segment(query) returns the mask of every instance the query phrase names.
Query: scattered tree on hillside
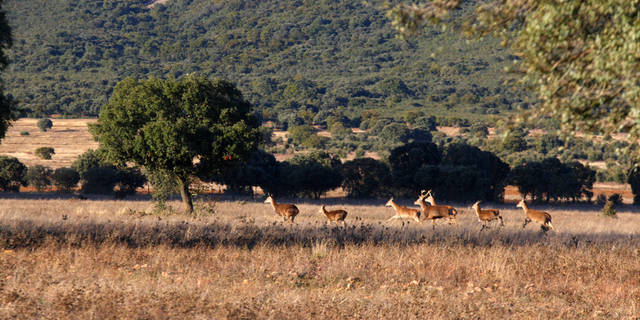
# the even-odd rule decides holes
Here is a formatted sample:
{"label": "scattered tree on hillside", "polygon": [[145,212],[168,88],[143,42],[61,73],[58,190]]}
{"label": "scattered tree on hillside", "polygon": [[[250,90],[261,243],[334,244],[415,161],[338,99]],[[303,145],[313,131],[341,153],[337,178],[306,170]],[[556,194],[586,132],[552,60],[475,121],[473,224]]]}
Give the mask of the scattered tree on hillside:
{"label": "scattered tree on hillside", "polygon": [[244,162],[256,148],[261,137],[256,117],[252,115],[252,106],[244,100],[241,93],[230,82],[222,80],[209,80],[203,77],[189,75],[177,80],[163,80],[156,78],[145,80],[125,79],[116,86],[108,104],[102,108],[98,122],[90,127],[91,132],[100,143],[107,159],[117,165],[133,162],[151,173],[162,172],[176,182],[185,207],[185,211],[189,213],[193,211],[193,205],[189,187],[191,179],[194,175],[214,176],[224,168],[230,167],[239,162]]}
{"label": "scattered tree on hillside", "polygon": [[[10,122],[16,120],[18,116],[19,110],[18,106],[10,95],[4,95],[4,87],[0,81],[0,139],[4,138],[10,124]],[[0,0],[0,72],[5,70],[10,61],[6,51],[12,47],[13,43],[12,34],[12,30],[7,20],[7,14],[4,9],[4,5]]]}

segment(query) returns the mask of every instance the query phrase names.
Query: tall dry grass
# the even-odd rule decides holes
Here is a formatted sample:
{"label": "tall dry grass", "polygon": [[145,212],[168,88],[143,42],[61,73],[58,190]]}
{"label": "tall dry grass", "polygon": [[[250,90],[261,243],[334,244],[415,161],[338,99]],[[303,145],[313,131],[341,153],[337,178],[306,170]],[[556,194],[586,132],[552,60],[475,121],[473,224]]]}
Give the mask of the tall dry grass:
{"label": "tall dry grass", "polygon": [[594,207],[548,208],[559,231],[543,235],[532,223],[522,230],[523,212],[511,206],[502,206],[506,227],[480,232],[480,225],[470,209],[460,207],[459,228],[440,223],[433,232],[430,226],[381,222],[394,213],[376,202],[330,203],[329,208],[345,208],[349,213],[346,227],[325,224],[326,218],[318,213],[319,203],[296,203],[301,211],[294,225],[279,222],[268,205],[250,201],[220,201],[206,208],[215,207],[214,213],[196,216],[148,214],[149,201],[97,201],[4,199],[0,204],[0,318],[131,318],[150,319],[183,318],[203,319],[218,318],[246,319],[261,318],[417,318],[518,318],[576,318],[627,319],[640,316],[640,215],[622,211],[617,219],[605,218]]}

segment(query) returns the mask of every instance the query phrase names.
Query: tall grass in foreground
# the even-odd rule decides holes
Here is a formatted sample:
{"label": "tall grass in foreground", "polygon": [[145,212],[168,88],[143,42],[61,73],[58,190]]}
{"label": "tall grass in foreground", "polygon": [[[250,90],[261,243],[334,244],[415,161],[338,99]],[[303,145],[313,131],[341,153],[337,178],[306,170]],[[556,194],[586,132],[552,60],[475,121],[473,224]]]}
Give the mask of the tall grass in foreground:
{"label": "tall grass in foreground", "polygon": [[417,318],[579,318],[626,319],[640,316],[640,215],[621,212],[616,220],[602,217],[597,209],[549,210],[559,231],[543,235],[535,225],[522,228],[522,211],[503,207],[506,228],[480,232],[480,226],[470,209],[461,208],[458,228],[442,224],[433,231],[429,225],[419,226],[414,223],[381,223],[393,212],[380,206],[349,204],[339,206],[349,211],[346,227],[327,226],[315,204],[298,204],[301,212],[294,225],[278,222],[268,206],[260,203],[224,202],[216,204],[215,214],[197,217],[148,215],[142,212],[151,204],[139,201],[0,200],[0,318],[129,318],[152,319],[177,318],[226,318],[241,319],[264,318]]}

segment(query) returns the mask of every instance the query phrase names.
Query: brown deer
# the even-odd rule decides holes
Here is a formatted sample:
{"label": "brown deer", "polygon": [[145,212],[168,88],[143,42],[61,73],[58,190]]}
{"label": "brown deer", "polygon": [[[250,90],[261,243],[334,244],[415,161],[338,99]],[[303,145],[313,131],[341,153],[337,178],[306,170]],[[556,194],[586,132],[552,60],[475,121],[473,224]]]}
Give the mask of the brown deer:
{"label": "brown deer", "polygon": [[392,197],[385,205],[385,207],[391,207],[396,211],[396,214],[386,221],[390,221],[396,219],[412,219],[419,223],[423,224],[420,218],[420,209],[408,208],[409,207],[399,205],[395,203]]}
{"label": "brown deer", "polygon": [[293,223],[294,219],[299,213],[299,209],[295,205],[291,204],[277,204],[273,196],[269,195],[264,203],[270,203],[272,206],[277,216],[280,216],[284,218],[284,221],[287,221],[288,218],[291,223]]}
{"label": "brown deer", "polygon": [[550,214],[542,211],[534,210],[528,208],[524,199],[523,199],[515,206],[524,209],[525,217],[524,222],[522,227],[525,228],[528,222],[534,221],[540,224],[543,232],[547,232],[550,229],[555,229],[552,224],[551,221],[552,218]]}
{"label": "brown deer", "polygon": [[419,197],[414,203],[420,205],[422,212],[422,220],[430,219],[432,223],[432,229],[435,229],[435,220],[440,219],[446,218],[449,220],[449,224],[453,223],[453,224],[457,225],[456,217],[457,211],[456,209],[450,206],[436,205],[428,205],[426,201],[427,197],[431,197],[431,189],[426,194],[423,189]]}
{"label": "brown deer", "polygon": [[504,226],[503,220],[500,214],[498,209],[481,209],[478,205],[482,202],[477,200],[472,206],[476,213],[478,219],[483,225],[480,231],[484,230],[485,228],[489,228],[488,224],[495,220],[499,220],[500,226]]}
{"label": "brown deer", "polygon": [[343,225],[345,225],[345,219],[347,215],[347,211],[343,210],[337,210],[327,211],[325,205],[322,205],[319,211],[319,213],[320,213],[324,214],[327,218],[328,219],[328,223],[334,222],[339,223],[337,222],[342,222]]}

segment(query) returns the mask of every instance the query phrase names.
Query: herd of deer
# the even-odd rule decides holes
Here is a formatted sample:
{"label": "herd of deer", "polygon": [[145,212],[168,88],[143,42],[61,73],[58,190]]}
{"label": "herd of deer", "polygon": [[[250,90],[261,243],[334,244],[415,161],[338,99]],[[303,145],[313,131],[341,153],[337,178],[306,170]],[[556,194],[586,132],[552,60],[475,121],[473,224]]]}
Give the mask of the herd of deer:
{"label": "herd of deer", "polygon": [[[420,206],[420,209],[406,207],[399,205],[394,201],[393,197],[386,203],[385,207],[392,207],[395,211],[395,215],[386,221],[398,219],[411,219],[421,224],[426,220],[430,220],[432,224],[432,228],[435,229],[435,221],[439,219],[447,219],[450,224],[457,225],[456,218],[457,210],[451,206],[445,205],[437,205],[431,190],[428,191],[422,190],[418,199],[413,203]],[[524,228],[528,223],[533,221],[539,223],[543,232],[547,231],[554,228],[551,222],[551,215],[546,212],[529,209],[523,198],[516,206],[524,210],[525,216],[524,222],[522,226]],[[489,227],[492,222],[499,222],[500,226],[504,226],[503,220],[498,209],[481,209],[479,205],[481,201],[477,201],[471,206],[474,210],[479,220],[482,224],[481,231]],[[300,211],[294,204],[280,204],[275,201],[273,197],[269,195],[264,202],[271,204],[277,216],[289,221],[292,223]],[[347,213],[345,210],[339,210],[327,211],[325,205],[322,205],[319,212],[327,217],[328,223],[335,222],[342,222],[344,226]]]}

